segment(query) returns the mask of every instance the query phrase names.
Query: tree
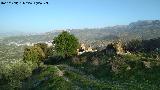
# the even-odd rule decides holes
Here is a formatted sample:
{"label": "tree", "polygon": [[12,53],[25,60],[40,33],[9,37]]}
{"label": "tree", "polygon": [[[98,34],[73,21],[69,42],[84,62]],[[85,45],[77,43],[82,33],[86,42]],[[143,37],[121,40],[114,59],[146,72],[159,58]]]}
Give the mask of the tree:
{"label": "tree", "polygon": [[40,47],[43,51],[45,53],[47,53],[47,49],[48,47],[46,43],[38,43],[33,45],[36,46]]}
{"label": "tree", "polygon": [[44,60],[45,56],[45,54],[41,48],[37,46],[31,46],[33,47],[25,48],[24,53],[23,60],[26,62],[30,61],[38,65]]}
{"label": "tree", "polygon": [[54,47],[47,47],[49,46],[45,43],[38,43],[33,45],[36,46],[40,47],[43,51],[45,55],[45,58],[49,58],[48,57],[53,55],[54,51]]}
{"label": "tree", "polygon": [[53,42],[55,45],[55,50],[57,54],[62,56],[63,58],[72,56],[77,54],[77,48],[79,47],[79,43],[77,38],[73,35],[67,32],[68,31],[64,31],[52,40],[55,40]]}

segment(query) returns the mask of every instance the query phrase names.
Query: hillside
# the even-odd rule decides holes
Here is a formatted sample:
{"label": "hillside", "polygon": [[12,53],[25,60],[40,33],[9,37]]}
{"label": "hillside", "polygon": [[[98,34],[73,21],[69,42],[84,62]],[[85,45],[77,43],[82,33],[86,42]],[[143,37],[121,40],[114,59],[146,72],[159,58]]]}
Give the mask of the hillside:
{"label": "hillside", "polygon": [[[160,87],[160,71],[159,73],[160,67],[160,20],[146,20],[144,21],[139,21],[131,23],[128,25],[120,25],[112,27],[108,27],[92,29],[74,29],[68,30],[70,33],[75,35],[80,41],[85,43],[85,45],[92,45],[92,47],[96,47],[98,51],[92,52],[86,52],[80,55],[74,54],[74,56],[64,57],[57,53],[55,47],[48,47],[46,44],[38,42],[43,42],[52,41],[54,37],[63,32],[59,30],[58,31],[48,32],[42,34],[19,36],[5,37],[0,39],[0,89],[3,90],[61,90],[125,90],[158,90]],[[17,44],[22,44],[25,43],[32,43],[37,44],[33,46],[21,45],[20,46]],[[67,45],[71,46],[73,45],[64,43],[59,45],[65,45],[61,47],[63,47]],[[61,42],[67,40],[64,36]],[[68,49],[61,49],[66,51]],[[74,40],[73,39],[67,39],[68,40]],[[117,40],[121,38],[121,41]],[[77,48],[73,50],[77,51]]]}
{"label": "hillside", "polygon": [[[0,60],[0,88],[3,90],[11,90],[15,89],[22,90],[76,90],[74,89],[81,90],[91,89],[96,90],[98,89],[113,90],[158,90],[160,82],[160,72],[159,74],[160,66],[160,51],[156,48],[160,48],[159,45],[160,38],[156,38],[158,39],[145,40],[141,43],[137,44],[144,47],[136,49],[138,52],[132,50],[131,54],[119,55],[114,54],[116,53],[106,53],[109,52],[107,48],[100,51],[91,53],[92,52],[82,54],[82,55],[69,58],[62,58],[58,57],[54,54],[50,57],[44,60],[44,64],[42,64],[38,67],[32,63],[27,63],[23,62],[22,58],[23,58],[22,52],[24,47],[19,47],[12,45],[8,46],[3,44],[2,43],[0,48],[1,52],[0,53],[2,58]],[[128,48],[132,48],[134,46],[131,44],[127,49],[130,51]],[[146,49],[144,52],[140,50]],[[156,50],[156,52],[153,51]]]}
{"label": "hillside", "polygon": [[[104,50],[92,53],[85,53],[79,56],[74,57],[66,59],[58,60],[56,58],[52,57],[47,59],[43,66],[39,69],[35,70],[35,71],[31,76],[31,77],[25,80],[22,87],[24,89],[49,90],[47,89],[60,90],[58,89],[65,90],[76,90],[74,89],[81,90],[103,90],[101,89],[108,90],[158,90],[160,87],[159,88],[160,81],[159,83],[160,77],[159,79],[160,73],[159,74],[160,66],[160,51],[153,52],[150,48],[149,52],[133,52],[130,54],[121,55],[117,55],[113,53],[106,53],[109,52],[106,48]],[[159,39],[147,40],[144,41],[145,45],[147,46],[151,43],[155,43],[152,47],[160,48],[158,43],[155,42],[160,42],[160,37]],[[149,49],[149,47],[144,48]]]}
{"label": "hillside", "polygon": [[[143,40],[155,38],[159,37],[160,33],[160,20],[142,20],[144,21],[139,21],[131,23],[128,25],[119,25],[111,27],[98,28],[88,29],[70,29],[66,30],[71,32],[70,33],[74,34],[79,40],[84,42],[85,41],[89,43],[92,43],[96,41],[103,40],[111,41],[119,39],[127,40],[136,39],[143,39]],[[35,35],[29,35],[13,37],[4,38],[3,43],[8,43],[12,41],[15,42],[21,43],[30,42],[34,43],[35,42],[43,42],[52,40],[53,38],[61,32],[61,30],[56,30],[58,31],[49,32],[41,34]]]}

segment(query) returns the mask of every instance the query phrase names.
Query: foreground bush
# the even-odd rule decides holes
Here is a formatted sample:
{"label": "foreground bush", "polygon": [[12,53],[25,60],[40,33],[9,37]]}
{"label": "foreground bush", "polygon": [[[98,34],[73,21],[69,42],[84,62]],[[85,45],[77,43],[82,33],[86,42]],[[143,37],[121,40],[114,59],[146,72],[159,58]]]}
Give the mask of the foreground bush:
{"label": "foreground bush", "polygon": [[19,63],[9,64],[1,64],[0,67],[1,68],[0,71],[0,88],[3,90],[17,89],[21,88],[22,84],[22,81],[28,77],[31,76],[32,72],[32,71],[34,67],[30,62],[30,64],[22,62],[17,62]]}

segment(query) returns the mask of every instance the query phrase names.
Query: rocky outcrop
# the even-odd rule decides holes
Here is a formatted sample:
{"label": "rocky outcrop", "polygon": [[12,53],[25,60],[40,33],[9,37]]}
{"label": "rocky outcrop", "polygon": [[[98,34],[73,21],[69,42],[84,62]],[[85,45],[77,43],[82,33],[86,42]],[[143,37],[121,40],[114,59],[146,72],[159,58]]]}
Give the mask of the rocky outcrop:
{"label": "rocky outcrop", "polygon": [[77,55],[80,55],[86,52],[96,52],[98,50],[93,50],[91,46],[90,45],[87,49],[85,46],[85,44],[81,44],[81,45],[80,49],[77,49]]}
{"label": "rocky outcrop", "polygon": [[119,42],[107,44],[109,45],[106,47],[106,54],[114,54],[121,55],[132,54],[128,51],[125,51],[125,50],[121,41],[117,41]]}

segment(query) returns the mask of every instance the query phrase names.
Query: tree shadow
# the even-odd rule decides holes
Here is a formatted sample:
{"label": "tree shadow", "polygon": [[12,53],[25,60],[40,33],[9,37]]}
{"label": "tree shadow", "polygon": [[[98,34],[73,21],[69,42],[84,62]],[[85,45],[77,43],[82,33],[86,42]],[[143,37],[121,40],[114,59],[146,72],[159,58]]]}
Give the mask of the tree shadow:
{"label": "tree shadow", "polygon": [[44,64],[49,65],[55,65],[63,63],[65,60],[66,62],[66,58],[64,58],[61,56],[57,56],[59,55],[55,56],[52,56],[47,58],[44,62]]}

